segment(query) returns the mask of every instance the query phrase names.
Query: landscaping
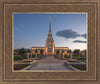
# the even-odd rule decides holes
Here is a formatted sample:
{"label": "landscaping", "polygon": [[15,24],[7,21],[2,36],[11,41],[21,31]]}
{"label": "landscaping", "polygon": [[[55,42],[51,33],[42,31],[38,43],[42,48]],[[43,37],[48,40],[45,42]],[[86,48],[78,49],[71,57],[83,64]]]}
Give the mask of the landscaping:
{"label": "landscaping", "polygon": [[86,60],[86,56],[74,56],[73,54],[73,59],[82,60]]}
{"label": "landscaping", "polygon": [[14,64],[14,70],[20,70],[30,65],[31,64]]}
{"label": "landscaping", "polygon": [[70,56],[65,55],[64,59],[65,58],[70,58]]}
{"label": "landscaping", "polygon": [[14,60],[18,60],[27,59],[27,56],[14,56]]}
{"label": "landscaping", "polygon": [[[54,59],[56,59],[60,61],[61,63],[61,61],[65,63],[64,64],[68,66],[70,69],[71,67],[73,71],[74,69],[77,70],[86,70],[86,54],[83,53],[82,55],[82,52],[78,52],[81,50],[74,50],[73,52],[70,50],[68,50],[64,55],[64,51],[61,51],[57,50],[55,55],[54,56],[55,58]],[[37,50],[35,50],[35,53],[30,53],[32,52],[28,49],[26,52],[24,48],[21,49],[19,49],[14,52],[15,53],[14,56],[14,70],[21,70],[26,67],[30,65],[35,60],[39,62],[41,60],[44,62],[43,59],[44,61],[43,57],[44,58],[46,59],[46,55],[43,55],[43,51],[41,48],[40,53],[37,53]],[[47,61],[49,62],[49,60],[53,59],[51,58]],[[58,63],[57,60],[56,62]],[[39,61],[38,60],[39,58]]]}
{"label": "landscaping", "polygon": [[80,70],[86,70],[86,64],[72,64],[70,65]]}
{"label": "landscaping", "polygon": [[67,62],[72,63],[86,63],[86,60],[70,60]]}

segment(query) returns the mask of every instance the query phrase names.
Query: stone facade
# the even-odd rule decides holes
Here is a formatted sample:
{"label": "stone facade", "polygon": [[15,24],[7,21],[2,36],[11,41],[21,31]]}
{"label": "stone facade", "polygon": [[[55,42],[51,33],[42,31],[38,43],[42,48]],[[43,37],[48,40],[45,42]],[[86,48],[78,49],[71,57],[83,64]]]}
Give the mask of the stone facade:
{"label": "stone facade", "polygon": [[60,54],[63,50],[64,53],[68,55],[67,50],[70,48],[66,47],[55,47],[54,41],[52,37],[51,28],[51,17],[49,17],[49,31],[47,39],[45,45],[45,47],[32,47],[31,50],[34,55],[36,49],[37,51],[37,53],[40,54],[40,51],[43,50],[43,55],[55,55],[57,50],[59,50]]}

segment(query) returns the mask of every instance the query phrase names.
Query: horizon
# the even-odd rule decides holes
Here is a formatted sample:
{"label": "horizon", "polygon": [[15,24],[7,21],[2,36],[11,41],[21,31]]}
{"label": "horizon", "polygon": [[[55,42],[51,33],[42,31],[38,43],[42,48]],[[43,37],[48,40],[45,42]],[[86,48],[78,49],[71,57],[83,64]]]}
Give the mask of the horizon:
{"label": "horizon", "polygon": [[[53,40],[54,38],[55,47],[67,47],[72,50],[77,49],[83,50],[87,49],[87,37],[86,39],[87,33],[87,14],[85,13],[76,14],[72,13],[71,14],[67,13],[63,14],[33,14],[35,13],[23,14],[24,13],[18,14],[18,13],[13,15],[14,17],[14,49],[26,48],[29,49],[32,47],[45,47],[45,43],[48,35],[49,27],[49,16],[51,16],[51,29]],[[40,29],[40,33],[39,31]]]}

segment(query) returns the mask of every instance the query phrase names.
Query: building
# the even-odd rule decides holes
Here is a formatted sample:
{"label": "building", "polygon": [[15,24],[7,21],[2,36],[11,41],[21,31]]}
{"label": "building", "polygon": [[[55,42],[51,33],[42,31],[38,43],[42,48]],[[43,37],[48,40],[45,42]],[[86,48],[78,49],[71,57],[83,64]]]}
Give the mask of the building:
{"label": "building", "polygon": [[43,50],[43,55],[55,55],[57,50],[59,50],[59,51],[61,55],[62,51],[66,54],[68,55],[67,50],[70,48],[66,47],[55,47],[55,44],[52,36],[51,29],[51,17],[49,17],[49,31],[47,39],[45,45],[45,47],[32,47],[31,50],[33,54],[35,54],[35,50],[37,50],[37,53],[40,54],[40,51]]}

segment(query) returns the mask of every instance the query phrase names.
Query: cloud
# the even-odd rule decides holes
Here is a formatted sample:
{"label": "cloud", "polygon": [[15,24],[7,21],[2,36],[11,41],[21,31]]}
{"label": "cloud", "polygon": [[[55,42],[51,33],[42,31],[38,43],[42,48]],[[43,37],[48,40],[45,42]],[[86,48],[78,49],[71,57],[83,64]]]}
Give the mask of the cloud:
{"label": "cloud", "polygon": [[63,30],[56,32],[56,36],[63,37],[68,39],[69,38],[75,38],[81,36],[81,35],[74,31],[69,29],[70,30]]}
{"label": "cloud", "polygon": [[87,38],[87,34],[82,34],[81,36],[85,38],[86,39]]}
{"label": "cloud", "polygon": [[76,43],[88,43],[86,41],[76,40],[72,42]]}

